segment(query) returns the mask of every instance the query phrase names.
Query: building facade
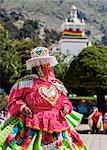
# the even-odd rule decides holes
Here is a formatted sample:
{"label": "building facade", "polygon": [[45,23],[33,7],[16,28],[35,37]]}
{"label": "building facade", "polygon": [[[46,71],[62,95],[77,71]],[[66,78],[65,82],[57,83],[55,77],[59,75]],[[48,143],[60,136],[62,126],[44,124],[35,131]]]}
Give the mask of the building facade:
{"label": "building facade", "polygon": [[66,53],[69,52],[70,56],[69,55],[70,59],[79,54],[83,48],[86,48],[88,46],[89,42],[85,35],[85,31],[86,25],[84,21],[84,19],[79,19],[78,14],[78,9],[74,6],[73,6],[69,9],[68,14],[68,16],[62,24],[59,30],[61,37],[58,43],[58,49],[60,49],[62,53]]}

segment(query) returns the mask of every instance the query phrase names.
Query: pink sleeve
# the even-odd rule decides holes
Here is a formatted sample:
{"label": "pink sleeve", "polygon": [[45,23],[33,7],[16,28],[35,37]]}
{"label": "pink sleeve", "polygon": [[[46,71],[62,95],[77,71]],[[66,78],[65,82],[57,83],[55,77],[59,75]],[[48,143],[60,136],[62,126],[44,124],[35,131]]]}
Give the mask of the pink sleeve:
{"label": "pink sleeve", "polygon": [[63,98],[63,112],[66,114],[70,114],[72,110],[73,109],[72,104],[69,100],[64,94],[62,100]]}
{"label": "pink sleeve", "polygon": [[20,110],[20,107],[23,105],[25,105],[25,103],[22,99],[22,95],[24,94],[24,89],[19,90],[17,89],[13,89],[8,97],[8,110],[10,114],[10,116],[16,115],[17,116]]}

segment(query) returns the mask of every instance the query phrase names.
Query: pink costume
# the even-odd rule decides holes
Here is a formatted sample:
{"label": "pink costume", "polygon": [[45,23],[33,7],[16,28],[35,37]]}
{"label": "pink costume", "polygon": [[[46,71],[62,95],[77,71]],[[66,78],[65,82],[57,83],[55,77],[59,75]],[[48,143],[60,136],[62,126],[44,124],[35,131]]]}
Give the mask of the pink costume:
{"label": "pink costume", "polygon": [[[9,96],[8,101],[8,109],[10,113],[11,116],[17,116],[21,118],[26,125],[27,126],[32,128],[37,129],[44,131],[49,131],[49,132],[53,131],[60,132],[65,130],[68,128],[68,124],[64,116],[64,110],[67,109],[67,113],[70,114],[72,109],[72,105],[62,90],[61,87],[63,88],[63,85],[61,85],[60,81],[56,79],[53,80],[55,81],[50,81],[42,79],[38,79],[34,77],[33,80],[25,80],[27,79],[18,82],[12,90]],[[31,110],[33,114],[33,117],[31,118],[26,117],[22,114],[20,114],[21,105],[22,107],[25,105],[27,105]]]}
{"label": "pink costume", "polygon": [[[51,66],[56,66],[57,62],[54,56],[49,56],[48,49],[44,47],[37,47],[31,51],[31,59],[27,60],[26,63],[27,69],[31,69],[36,73],[24,77],[17,82],[13,87],[8,98],[8,109],[10,117],[4,124],[0,129],[0,148],[12,150],[40,150],[41,148],[44,150],[51,150],[62,149],[83,150],[87,150],[87,149],[77,133],[75,132],[75,128],[78,124],[80,120],[80,115],[75,113],[72,110],[72,106],[71,102],[67,99],[67,90],[60,81],[56,78]],[[32,117],[28,117],[28,112],[32,114]],[[29,110],[30,111],[26,111],[26,109]]]}

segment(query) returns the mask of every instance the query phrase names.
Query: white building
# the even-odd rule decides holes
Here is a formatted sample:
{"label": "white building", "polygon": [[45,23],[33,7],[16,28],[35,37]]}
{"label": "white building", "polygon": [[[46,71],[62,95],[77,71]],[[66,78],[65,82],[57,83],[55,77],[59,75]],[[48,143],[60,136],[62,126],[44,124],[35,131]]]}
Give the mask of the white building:
{"label": "white building", "polygon": [[68,16],[63,23],[60,28],[59,31],[61,35],[61,37],[58,44],[58,48],[61,49],[62,52],[65,53],[66,53],[68,50],[71,55],[70,54],[70,59],[74,57],[72,56],[77,56],[81,51],[82,49],[87,47],[89,42],[85,35],[85,24],[84,19],[79,19],[78,14],[78,9],[74,6],[72,6],[72,9],[71,7],[68,13]]}

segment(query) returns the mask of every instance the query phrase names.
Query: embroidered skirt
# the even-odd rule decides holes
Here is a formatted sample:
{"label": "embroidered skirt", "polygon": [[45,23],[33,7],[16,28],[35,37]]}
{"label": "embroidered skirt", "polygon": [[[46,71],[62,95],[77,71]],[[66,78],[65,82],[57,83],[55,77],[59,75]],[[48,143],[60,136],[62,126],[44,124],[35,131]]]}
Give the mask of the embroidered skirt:
{"label": "embroidered skirt", "polygon": [[4,122],[5,123],[0,126],[0,150],[87,150],[87,149],[83,142],[78,134],[75,129],[80,121],[81,119],[81,115],[73,111],[71,115],[67,115],[66,118],[69,124],[69,128],[65,131],[57,133],[55,132],[50,133],[46,132],[43,132],[39,130],[34,129],[27,127],[26,126],[19,118],[13,117],[10,118]]}

